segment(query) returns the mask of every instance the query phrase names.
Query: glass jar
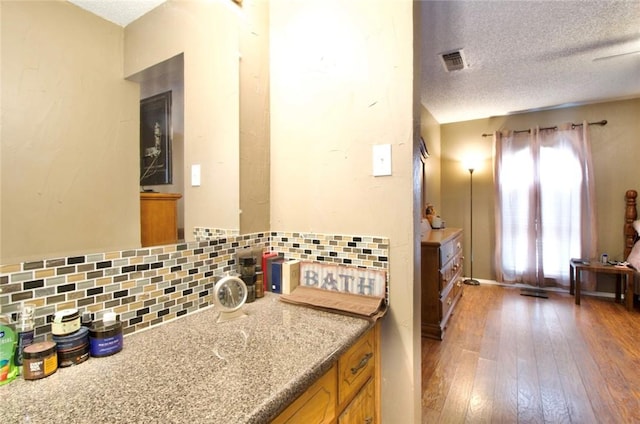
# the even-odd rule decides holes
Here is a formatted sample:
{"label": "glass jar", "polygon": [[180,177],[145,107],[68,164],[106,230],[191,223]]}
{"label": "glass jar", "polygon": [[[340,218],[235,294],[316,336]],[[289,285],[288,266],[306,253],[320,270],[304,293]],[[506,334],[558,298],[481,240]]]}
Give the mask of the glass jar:
{"label": "glass jar", "polygon": [[242,276],[251,276],[255,275],[255,271],[256,261],[254,257],[248,256],[249,257],[244,257],[240,259],[240,272]]}

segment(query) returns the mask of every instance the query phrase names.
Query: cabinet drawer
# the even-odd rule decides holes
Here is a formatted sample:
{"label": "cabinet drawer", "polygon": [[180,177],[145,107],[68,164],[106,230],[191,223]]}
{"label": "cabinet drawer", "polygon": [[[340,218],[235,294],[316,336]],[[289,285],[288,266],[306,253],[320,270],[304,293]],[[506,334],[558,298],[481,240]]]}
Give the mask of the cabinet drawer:
{"label": "cabinet drawer", "polygon": [[338,364],[339,372],[338,394],[339,404],[341,405],[353,396],[373,374],[375,367],[375,335],[373,329],[371,329],[339,359]]}
{"label": "cabinet drawer", "polygon": [[280,414],[272,423],[275,424],[287,423],[291,424],[298,423],[308,423],[321,424],[334,422],[337,411],[337,367],[335,365],[317,381]]}
{"label": "cabinet drawer", "polygon": [[441,266],[445,266],[456,254],[461,254],[462,250],[462,235],[460,234],[455,237],[444,244],[440,248],[440,262]]}
{"label": "cabinet drawer", "polygon": [[373,424],[377,422],[375,419],[375,387],[374,380],[372,377],[366,384],[340,416],[337,424]]}

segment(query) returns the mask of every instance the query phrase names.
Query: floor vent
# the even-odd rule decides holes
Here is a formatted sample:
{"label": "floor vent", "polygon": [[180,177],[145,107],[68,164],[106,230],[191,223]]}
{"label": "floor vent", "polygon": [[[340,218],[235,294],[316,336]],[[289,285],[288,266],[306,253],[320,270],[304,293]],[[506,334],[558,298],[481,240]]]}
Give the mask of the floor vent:
{"label": "floor vent", "polygon": [[455,71],[464,69],[466,66],[462,49],[450,52],[441,54],[440,56],[443,63],[444,67],[447,72]]}
{"label": "floor vent", "polygon": [[547,293],[544,290],[531,288],[532,289],[526,288],[522,288],[520,294],[524,296],[529,296],[534,297],[543,298],[547,299],[548,297]]}

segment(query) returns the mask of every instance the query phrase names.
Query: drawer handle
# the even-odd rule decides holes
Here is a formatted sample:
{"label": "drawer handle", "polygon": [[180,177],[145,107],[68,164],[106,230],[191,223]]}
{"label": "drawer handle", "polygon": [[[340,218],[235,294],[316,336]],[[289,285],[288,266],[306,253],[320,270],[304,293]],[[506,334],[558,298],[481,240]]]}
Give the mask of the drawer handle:
{"label": "drawer handle", "polygon": [[351,372],[353,375],[357,374],[360,370],[366,366],[369,360],[373,357],[373,353],[369,352],[362,358],[359,364],[355,367],[351,367]]}
{"label": "drawer handle", "polygon": [[373,417],[367,417],[366,419],[365,417],[364,424],[372,424],[373,422]]}

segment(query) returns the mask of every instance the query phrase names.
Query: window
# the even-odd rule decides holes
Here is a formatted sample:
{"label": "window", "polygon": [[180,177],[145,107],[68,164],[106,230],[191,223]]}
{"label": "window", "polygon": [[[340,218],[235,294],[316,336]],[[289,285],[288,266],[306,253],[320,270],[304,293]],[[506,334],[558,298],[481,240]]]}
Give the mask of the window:
{"label": "window", "polygon": [[592,199],[590,153],[582,129],[570,129],[535,130],[496,135],[496,184],[498,207],[497,228],[497,268],[499,281],[529,283],[537,286],[558,284],[568,285],[569,261],[572,257],[590,257],[595,243],[595,234]]}

